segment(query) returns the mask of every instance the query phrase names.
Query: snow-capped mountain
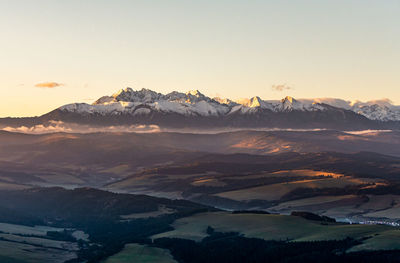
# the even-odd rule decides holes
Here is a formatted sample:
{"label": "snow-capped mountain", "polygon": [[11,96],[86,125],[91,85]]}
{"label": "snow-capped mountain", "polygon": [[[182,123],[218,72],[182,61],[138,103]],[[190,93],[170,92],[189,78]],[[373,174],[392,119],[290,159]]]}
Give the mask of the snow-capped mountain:
{"label": "snow-capped mountain", "polygon": [[281,100],[263,100],[257,96],[250,99],[237,100],[236,102],[229,99],[213,98],[209,98],[197,90],[190,91],[186,93],[182,93],[174,91],[165,95],[150,90],[144,89],[136,91],[130,88],[126,88],[119,91],[111,96],[105,96],[100,98],[92,104],[76,103],[66,105],[59,108],[61,111],[72,112],[83,114],[96,114],[105,115],[112,114],[116,115],[125,114],[138,115],[150,113],[152,110],[167,113],[175,113],[184,115],[215,116],[227,115],[238,112],[245,114],[250,113],[254,113],[261,110],[269,110],[275,112],[285,112],[297,110],[302,111],[310,111],[327,110],[326,106],[319,102],[300,101],[288,96]]}
{"label": "snow-capped mountain", "polygon": [[268,110],[275,112],[306,111],[304,112],[323,111],[331,110],[334,107],[340,109],[349,110],[373,120],[386,121],[400,121],[400,106],[393,105],[387,100],[383,100],[364,102],[357,101],[353,102],[339,99],[324,98],[310,99],[301,99],[297,100],[288,96],[281,100],[264,100],[257,96],[250,99],[245,99],[234,101],[229,99],[213,98],[209,98],[197,90],[182,93],[174,91],[165,95],[146,89],[135,91],[130,88],[126,88],[119,91],[111,96],[105,96],[100,98],[91,105],[80,103],[69,104],[58,108],[62,111],[84,114],[116,115],[125,114],[138,115],[149,114],[153,111],[158,111],[164,113],[175,113],[188,116],[218,116],[227,115],[235,113],[248,114],[264,110]]}
{"label": "snow-capped mountain", "polygon": [[217,128],[321,128],[349,130],[354,129],[400,129],[400,106],[393,105],[387,100],[364,102],[357,101],[353,102],[339,99],[324,98],[312,99],[295,99],[288,96],[280,100],[264,100],[257,96],[249,99],[235,100],[208,97],[197,90],[184,93],[174,91],[167,94],[163,94],[146,89],[136,90],[125,88],[110,96],[103,96],[92,104],[80,103],[74,103],[63,106],[39,117],[27,118],[8,118],[0,119],[0,126],[6,127],[44,125],[53,121],[105,126],[133,124],[138,125],[155,125],[168,128],[200,128],[204,129]]}
{"label": "snow-capped mountain", "polygon": [[389,100],[378,100],[376,101],[370,101],[365,103],[357,101],[351,103],[351,110],[355,112],[365,116],[370,119],[376,120],[387,121],[400,121],[400,106],[396,106],[391,104]]}
{"label": "snow-capped mountain", "polygon": [[63,106],[59,108],[61,111],[78,113],[86,115],[91,114],[110,115],[119,115],[123,114],[138,115],[142,115],[149,114],[153,111],[165,113],[174,113],[189,116],[193,115],[208,116],[217,116],[227,114],[231,108],[227,105],[219,102],[204,95],[198,91],[190,91],[186,93],[174,92],[165,95],[146,89],[135,91],[130,88],[126,88],[119,91],[111,96],[106,96],[102,97],[92,104],[76,103]]}

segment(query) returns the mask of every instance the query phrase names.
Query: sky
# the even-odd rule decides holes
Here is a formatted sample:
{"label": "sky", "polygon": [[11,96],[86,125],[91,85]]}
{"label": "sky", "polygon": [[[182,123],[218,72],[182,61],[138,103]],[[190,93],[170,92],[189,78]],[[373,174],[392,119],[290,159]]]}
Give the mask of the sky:
{"label": "sky", "polygon": [[11,116],[34,116],[43,114],[67,103],[80,102],[90,103],[104,95],[110,95],[122,88],[129,87],[136,89],[145,88],[165,93],[175,90],[183,92],[197,89],[209,96],[236,98],[259,96],[264,99],[279,99],[288,95],[298,98],[330,97],[364,101],[387,98],[400,105],[400,0],[394,0],[305,0],[255,1],[249,0],[155,1],[113,0],[0,0],[0,90],[2,97],[0,105],[0,117]]}

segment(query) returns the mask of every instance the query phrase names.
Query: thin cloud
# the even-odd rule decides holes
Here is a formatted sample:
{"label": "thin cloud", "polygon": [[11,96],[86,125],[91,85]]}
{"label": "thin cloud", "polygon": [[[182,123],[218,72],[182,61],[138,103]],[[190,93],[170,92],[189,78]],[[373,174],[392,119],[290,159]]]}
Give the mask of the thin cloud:
{"label": "thin cloud", "polygon": [[39,83],[35,85],[35,87],[42,88],[54,88],[65,85],[60,83],[54,82],[41,82],[43,83]]}
{"label": "thin cloud", "polygon": [[120,132],[151,133],[160,132],[160,127],[156,125],[127,125],[115,126],[95,127],[88,125],[83,125],[70,123],[66,123],[61,121],[49,121],[47,125],[41,124],[30,127],[23,126],[17,127],[7,127],[0,129],[6,131],[11,132],[15,132],[33,134],[42,134],[62,132],[71,133],[85,133],[108,132]]}
{"label": "thin cloud", "polygon": [[281,92],[285,90],[289,90],[293,89],[293,88],[285,84],[282,84],[278,85],[274,85],[272,86],[272,90]]}

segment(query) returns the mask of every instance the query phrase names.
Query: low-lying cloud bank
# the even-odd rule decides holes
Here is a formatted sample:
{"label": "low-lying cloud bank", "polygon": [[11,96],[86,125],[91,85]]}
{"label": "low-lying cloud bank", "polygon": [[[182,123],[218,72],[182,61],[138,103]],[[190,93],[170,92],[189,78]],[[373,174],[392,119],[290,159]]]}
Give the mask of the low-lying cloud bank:
{"label": "low-lying cloud bank", "polygon": [[368,130],[352,131],[346,131],[344,132],[350,134],[354,135],[357,135],[372,134],[388,132],[392,132],[394,130],[373,130],[368,129]]}
{"label": "low-lying cloud bank", "polygon": [[[226,128],[204,129],[185,128],[181,129],[166,128],[162,128],[157,125],[127,125],[105,126],[94,126],[82,124],[70,123],[59,121],[49,121],[49,124],[41,124],[30,127],[25,126],[15,127],[5,127],[0,129],[4,131],[31,134],[42,134],[62,132],[69,133],[92,133],[101,132],[142,133],[170,132],[181,133],[206,134],[215,134],[229,132],[249,131],[284,132],[312,132],[327,131],[327,129],[297,129],[265,128]],[[367,135],[378,134],[384,132],[392,132],[392,130],[361,130],[359,131],[343,131],[343,133],[354,135]]]}
{"label": "low-lying cloud bank", "polygon": [[175,133],[200,134],[214,134],[230,132],[251,131],[262,131],[271,132],[275,131],[300,132],[311,132],[322,131],[326,129],[290,129],[268,128],[234,128],[200,129],[186,128],[180,129],[166,128],[162,128],[157,125],[131,125],[109,126],[95,126],[66,123],[59,121],[51,121],[49,125],[45,125],[41,124],[30,127],[23,126],[19,127],[10,127],[0,128],[0,130],[12,132],[31,134],[44,134],[61,132],[68,133],[92,133],[101,132],[142,133],[172,132]]}
{"label": "low-lying cloud bank", "polygon": [[48,125],[41,124],[30,127],[23,126],[19,127],[6,127],[0,130],[11,132],[15,132],[31,134],[41,134],[61,132],[72,133],[84,133],[107,132],[127,132],[146,133],[150,133],[159,132],[160,130],[159,126],[155,125],[137,125],[115,126],[108,126],[102,127],[86,125],[75,124],[71,123],[67,123],[60,121],[50,121]]}

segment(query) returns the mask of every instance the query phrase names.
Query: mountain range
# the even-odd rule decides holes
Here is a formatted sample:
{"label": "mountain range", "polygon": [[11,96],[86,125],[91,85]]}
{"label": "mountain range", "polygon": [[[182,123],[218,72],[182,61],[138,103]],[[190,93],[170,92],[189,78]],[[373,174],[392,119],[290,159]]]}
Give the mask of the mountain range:
{"label": "mountain range", "polygon": [[120,125],[155,125],[165,128],[194,128],[198,129],[229,128],[309,128],[346,129],[398,129],[400,125],[400,106],[393,105],[389,100],[380,100],[365,102],[327,98],[309,99],[295,99],[288,96],[280,100],[264,100],[257,96],[252,98],[235,101],[229,99],[213,98],[206,96],[197,90],[181,93],[176,91],[166,94],[162,94],[148,89],[134,90],[130,88],[125,88],[110,96],[103,96],[92,104],[82,103],[67,104],[39,117],[23,118],[0,118],[0,127],[10,127],[42,125],[48,125],[53,121],[101,126]]}

